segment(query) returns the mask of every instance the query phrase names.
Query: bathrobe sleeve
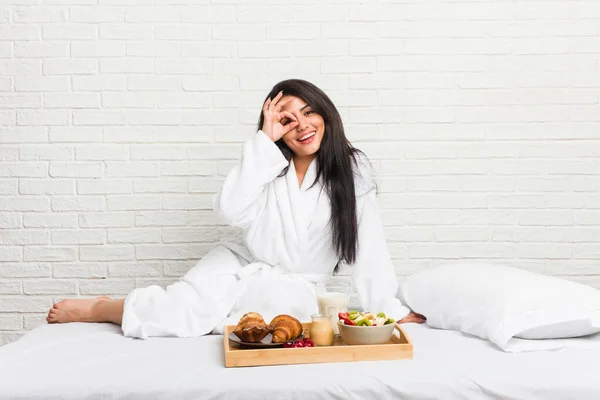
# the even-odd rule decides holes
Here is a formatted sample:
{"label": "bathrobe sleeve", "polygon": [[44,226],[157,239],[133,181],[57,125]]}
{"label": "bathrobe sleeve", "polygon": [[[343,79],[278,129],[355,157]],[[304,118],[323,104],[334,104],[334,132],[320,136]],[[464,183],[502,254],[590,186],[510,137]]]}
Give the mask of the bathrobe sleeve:
{"label": "bathrobe sleeve", "polygon": [[397,297],[398,281],[386,241],[382,224],[375,185],[370,173],[370,168],[366,167],[367,163],[364,159],[359,161],[359,175],[356,181],[357,203],[358,237],[358,248],[356,261],[351,267],[354,286],[360,299],[361,305],[365,311],[376,312],[383,312],[397,320],[404,318],[411,311]]}
{"label": "bathrobe sleeve", "polygon": [[266,186],[276,178],[289,163],[274,142],[263,131],[259,131],[244,144],[241,161],[227,176],[221,189],[213,198],[213,208],[222,219],[229,225],[242,228],[246,227],[259,217],[265,208],[267,200]]}

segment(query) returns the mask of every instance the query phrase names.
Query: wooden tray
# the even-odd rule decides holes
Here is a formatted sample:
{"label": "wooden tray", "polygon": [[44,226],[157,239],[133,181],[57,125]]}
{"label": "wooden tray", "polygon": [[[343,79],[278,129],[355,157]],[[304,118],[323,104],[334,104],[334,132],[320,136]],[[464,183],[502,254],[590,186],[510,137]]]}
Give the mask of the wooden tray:
{"label": "wooden tray", "polygon": [[[366,361],[405,359],[413,359],[413,344],[402,328],[400,324],[396,324],[392,338],[386,344],[370,345],[346,345],[340,338],[336,338],[333,346],[329,346],[306,348],[283,348],[261,349],[242,349],[236,344],[230,343],[228,336],[236,327],[227,325],[224,336],[225,367],[241,367],[298,364]],[[305,332],[308,337],[310,323],[303,323]]]}

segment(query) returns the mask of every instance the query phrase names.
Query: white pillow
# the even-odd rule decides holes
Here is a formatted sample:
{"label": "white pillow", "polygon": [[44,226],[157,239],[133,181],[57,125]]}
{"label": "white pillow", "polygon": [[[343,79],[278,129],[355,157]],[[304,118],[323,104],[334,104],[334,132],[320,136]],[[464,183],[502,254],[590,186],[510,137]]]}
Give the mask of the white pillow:
{"label": "white pillow", "polygon": [[600,291],[585,285],[562,279],[508,267],[480,263],[476,264],[452,264],[423,271],[410,276],[400,285],[399,295],[412,310],[426,316],[427,324],[435,328],[457,330],[489,340],[505,351],[517,352],[521,351],[555,349],[566,347],[600,348],[600,334],[578,339],[565,339],[600,333]]}

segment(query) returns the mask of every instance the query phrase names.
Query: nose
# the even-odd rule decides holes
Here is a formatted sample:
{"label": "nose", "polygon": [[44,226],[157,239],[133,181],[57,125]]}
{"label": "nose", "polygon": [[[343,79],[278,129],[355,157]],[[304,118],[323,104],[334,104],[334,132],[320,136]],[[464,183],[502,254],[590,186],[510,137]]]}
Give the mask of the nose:
{"label": "nose", "polygon": [[298,121],[297,130],[300,132],[304,131],[308,126],[309,125],[307,120],[304,116],[300,116],[298,119]]}

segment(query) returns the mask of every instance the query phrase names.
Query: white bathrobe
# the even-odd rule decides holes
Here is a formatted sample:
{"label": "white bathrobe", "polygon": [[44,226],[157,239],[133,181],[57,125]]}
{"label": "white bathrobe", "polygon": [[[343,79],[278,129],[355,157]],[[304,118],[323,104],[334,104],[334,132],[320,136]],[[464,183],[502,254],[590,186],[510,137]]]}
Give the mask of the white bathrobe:
{"label": "white bathrobe", "polygon": [[[339,259],[333,248],[329,223],[331,213],[329,200],[322,185],[318,183],[312,186],[316,176],[316,160],[312,162],[300,187],[293,162],[286,161],[278,147],[260,130],[244,144],[241,162],[228,175],[220,192],[215,195],[213,203],[215,212],[231,226],[242,228],[242,233],[237,240],[221,244],[212,250],[193,267],[181,280],[164,289],[156,285],[136,289],[128,295],[125,301],[122,328],[125,336],[143,338],[154,336],[169,336],[186,337],[223,332],[223,325],[235,325],[244,313],[251,311],[260,312],[267,322],[277,314],[290,314],[302,321],[310,321],[310,316],[318,312],[314,283],[329,280]],[[374,184],[365,161],[361,160],[356,176],[357,214],[358,218],[358,250],[356,262],[350,266],[354,285],[363,309],[375,312],[382,311],[399,320],[410,312],[396,296],[398,284],[383,233]],[[289,169],[284,176],[279,176],[284,168],[289,165]]]}

